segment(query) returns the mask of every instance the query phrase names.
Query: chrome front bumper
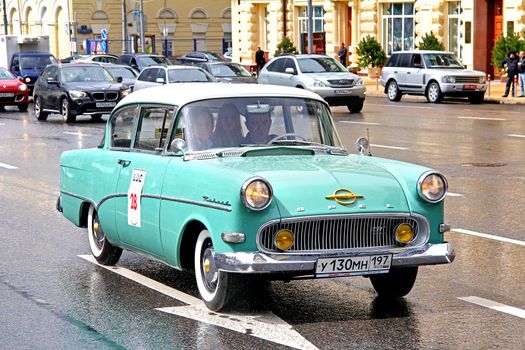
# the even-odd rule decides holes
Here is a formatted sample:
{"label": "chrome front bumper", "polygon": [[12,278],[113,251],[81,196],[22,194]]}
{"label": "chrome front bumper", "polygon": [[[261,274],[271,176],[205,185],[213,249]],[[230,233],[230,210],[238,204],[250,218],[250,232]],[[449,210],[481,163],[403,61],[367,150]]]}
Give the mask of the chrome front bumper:
{"label": "chrome front bumper", "polygon": [[316,263],[319,258],[341,257],[375,255],[387,253],[393,253],[392,267],[397,267],[427,265],[442,264],[451,263],[455,257],[454,249],[450,243],[432,244],[428,243],[420,247],[408,250],[402,251],[399,248],[381,252],[364,252],[357,254],[342,253],[338,254],[323,253],[321,254],[272,254],[257,252],[215,253],[215,263],[217,268],[222,271],[240,273],[296,273],[299,275],[312,275],[315,273]]}

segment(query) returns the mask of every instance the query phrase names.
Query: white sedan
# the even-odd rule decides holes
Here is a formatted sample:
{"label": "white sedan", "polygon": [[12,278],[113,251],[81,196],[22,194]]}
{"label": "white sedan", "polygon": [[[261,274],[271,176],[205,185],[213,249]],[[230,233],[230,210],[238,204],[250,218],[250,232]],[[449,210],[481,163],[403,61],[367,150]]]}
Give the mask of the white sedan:
{"label": "white sedan", "polygon": [[134,86],[134,91],[142,89],[161,85],[185,82],[215,82],[216,80],[213,76],[201,68],[192,66],[176,65],[171,65],[167,66],[151,66],[144,68],[139,76],[136,80]]}

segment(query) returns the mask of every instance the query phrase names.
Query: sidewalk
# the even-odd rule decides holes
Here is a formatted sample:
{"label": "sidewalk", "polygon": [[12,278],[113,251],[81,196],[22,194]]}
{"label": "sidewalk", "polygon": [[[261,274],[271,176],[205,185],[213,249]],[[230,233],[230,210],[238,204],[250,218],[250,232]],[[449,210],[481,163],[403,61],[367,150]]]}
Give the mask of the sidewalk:
{"label": "sidewalk", "polygon": [[[505,89],[505,84],[498,81],[492,81],[490,87],[490,97],[488,91],[485,94],[484,103],[505,104],[521,104],[525,105],[525,97],[520,98],[518,97],[511,97],[511,93],[508,98],[502,97]],[[377,88],[376,87],[376,79],[370,78],[366,77],[361,77],[363,80],[367,89],[366,94],[369,96],[383,96],[384,98],[388,98],[384,92],[384,88],[378,80]],[[402,99],[410,98],[414,98],[419,101],[426,100],[425,97],[419,96],[410,96],[404,95]],[[518,87],[516,96],[519,96],[519,89]]]}

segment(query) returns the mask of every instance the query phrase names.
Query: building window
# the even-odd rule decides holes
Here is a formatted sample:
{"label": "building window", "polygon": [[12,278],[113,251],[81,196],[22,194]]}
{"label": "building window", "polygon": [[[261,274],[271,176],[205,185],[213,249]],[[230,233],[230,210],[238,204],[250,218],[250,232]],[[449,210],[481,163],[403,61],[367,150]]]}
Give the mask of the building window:
{"label": "building window", "polygon": [[514,21],[508,21],[507,24],[507,35],[513,34],[515,32],[514,29]]}
{"label": "building window", "polygon": [[461,44],[460,40],[461,34],[461,23],[460,16],[462,11],[461,8],[461,1],[452,1],[448,3],[448,50],[454,53],[460,57],[462,56]]}
{"label": "building window", "polygon": [[466,23],[465,21],[465,44],[471,44],[472,42],[472,23],[471,21],[467,21]]}
{"label": "building window", "polygon": [[[324,10],[322,6],[313,6],[312,9],[313,15],[312,17],[313,21],[313,25],[312,32],[316,33],[320,33],[324,32]],[[308,29],[307,24],[308,17],[307,16],[307,7],[299,7],[299,11],[298,18],[300,33],[307,33]]]}
{"label": "building window", "polygon": [[195,19],[204,19],[208,18],[208,17],[205,11],[201,9],[196,9],[191,13],[190,18]]}
{"label": "building window", "polygon": [[393,52],[407,50],[412,50],[414,47],[414,3],[390,3],[388,4],[383,4],[382,25],[383,23],[382,34],[383,47],[386,47],[388,56]]}
{"label": "building window", "polygon": [[162,9],[158,15],[158,18],[161,19],[173,19],[173,20],[177,18],[176,14],[173,10],[169,9]]}
{"label": "building window", "polygon": [[108,19],[108,15],[103,11],[95,11],[92,16],[92,20],[106,20]]}

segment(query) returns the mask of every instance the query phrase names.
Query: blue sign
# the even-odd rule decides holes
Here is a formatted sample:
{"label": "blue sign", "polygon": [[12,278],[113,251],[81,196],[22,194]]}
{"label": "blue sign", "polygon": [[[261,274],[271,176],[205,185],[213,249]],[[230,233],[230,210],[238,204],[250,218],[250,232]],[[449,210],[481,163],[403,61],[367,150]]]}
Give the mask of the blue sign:
{"label": "blue sign", "polygon": [[101,50],[105,53],[107,53],[107,41],[105,40],[104,39],[101,43]]}
{"label": "blue sign", "polygon": [[105,28],[104,27],[101,31],[101,38],[102,40],[106,40],[107,38],[107,29]]}

